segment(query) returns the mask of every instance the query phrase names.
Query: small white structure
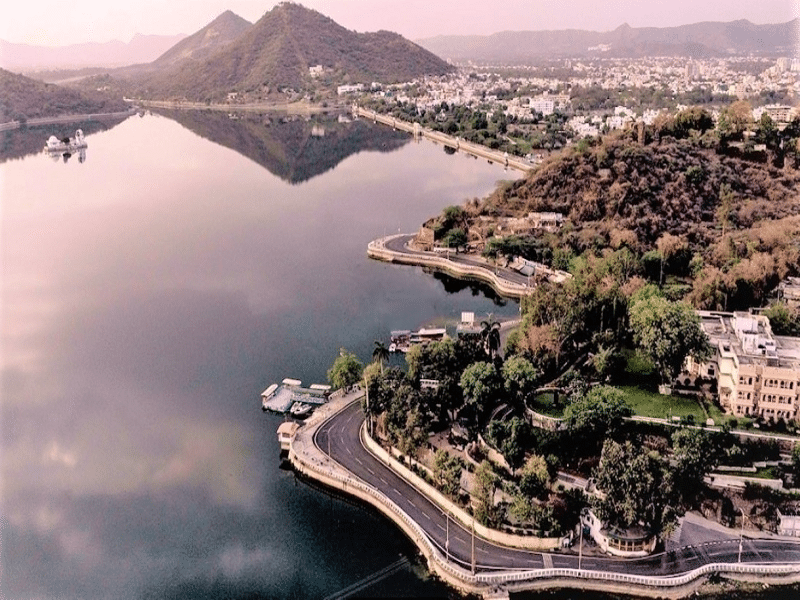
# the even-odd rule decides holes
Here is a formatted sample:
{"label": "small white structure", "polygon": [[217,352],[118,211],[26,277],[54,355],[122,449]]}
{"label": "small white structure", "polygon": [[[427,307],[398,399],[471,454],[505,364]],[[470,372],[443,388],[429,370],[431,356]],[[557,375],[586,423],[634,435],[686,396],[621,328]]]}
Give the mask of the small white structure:
{"label": "small white structure", "polygon": [[778,509],[777,514],[779,519],[778,530],[778,535],[787,536],[800,538],[800,513],[793,512],[788,514],[784,514]]}
{"label": "small white structure", "polygon": [[45,150],[52,153],[63,152],[70,152],[88,147],[84,137],[84,135],[81,129],[77,129],[74,137],[61,139],[52,134],[46,143]]}
{"label": "small white structure", "polygon": [[604,552],[615,556],[626,557],[641,557],[650,555],[655,549],[658,540],[657,536],[649,535],[640,528],[623,531],[608,529],[602,521],[588,507],[582,511],[580,519],[581,526],[586,528],[592,538]]}
{"label": "small white structure", "polygon": [[297,423],[290,421],[285,421],[279,426],[277,432],[281,450],[283,452],[288,452],[290,449],[291,443],[299,427]]}

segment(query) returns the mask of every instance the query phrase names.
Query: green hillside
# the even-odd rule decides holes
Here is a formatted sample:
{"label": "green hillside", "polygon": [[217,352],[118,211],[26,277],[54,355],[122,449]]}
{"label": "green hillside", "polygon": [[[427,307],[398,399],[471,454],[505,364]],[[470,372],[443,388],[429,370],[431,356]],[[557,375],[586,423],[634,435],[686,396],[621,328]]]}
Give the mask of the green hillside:
{"label": "green hillside", "polygon": [[128,108],[121,98],[93,90],[84,90],[80,91],[38,81],[0,69],[0,123],[16,120],[74,114],[98,113],[123,111]]}
{"label": "green hillside", "polygon": [[399,35],[391,32],[359,33],[347,30],[320,13],[292,3],[282,3],[267,13],[236,40],[206,59],[183,61],[180,66],[150,76],[139,86],[141,95],[153,98],[174,98],[203,101],[224,99],[229,92],[272,92],[288,88],[299,90],[313,88],[314,82],[309,73],[310,66],[322,65],[330,75],[328,79],[343,82],[396,82],[407,81],[426,74],[441,75],[453,69],[445,62]]}

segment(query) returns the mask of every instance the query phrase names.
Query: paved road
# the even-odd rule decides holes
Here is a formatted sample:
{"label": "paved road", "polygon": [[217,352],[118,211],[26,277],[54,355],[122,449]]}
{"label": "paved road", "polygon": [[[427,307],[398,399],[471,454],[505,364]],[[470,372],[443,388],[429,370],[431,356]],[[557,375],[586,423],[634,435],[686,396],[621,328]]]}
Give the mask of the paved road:
{"label": "paved road", "polygon": [[[410,249],[406,245],[415,237],[415,233],[392,237],[385,242],[385,247],[392,251],[412,256],[422,256],[441,255],[438,253],[424,252]],[[514,270],[497,266],[494,271],[504,279],[513,283],[521,285],[528,285],[529,281],[528,277]],[[444,254],[443,256],[456,263],[488,269],[492,269],[492,265],[486,263],[452,251],[448,254]]]}
{"label": "paved road", "polygon": [[[444,552],[449,538],[449,554],[453,561],[467,568],[472,565],[472,532],[464,528],[363,447],[358,433],[364,418],[359,402],[355,402],[320,426],[313,438],[317,447],[363,481],[380,490],[422,526],[432,541]],[[580,568],[588,570],[612,571],[643,575],[676,575],[709,563],[737,563],[739,552],[739,538],[719,539],[718,532],[706,536],[708,541],[678,548],[642,559],[619,559],[605,556],[583,555]],[[577,568],[579,559],[576,554],[538,552],[504,547],[475,536],[475,562],[478,571],[503,569],[560,568]],[[744,538],[741,556],[742,562],[800,562],[800,541],[765,539],[751,540]],[[692,540],[704,540],[702,529],[693,523]]]}

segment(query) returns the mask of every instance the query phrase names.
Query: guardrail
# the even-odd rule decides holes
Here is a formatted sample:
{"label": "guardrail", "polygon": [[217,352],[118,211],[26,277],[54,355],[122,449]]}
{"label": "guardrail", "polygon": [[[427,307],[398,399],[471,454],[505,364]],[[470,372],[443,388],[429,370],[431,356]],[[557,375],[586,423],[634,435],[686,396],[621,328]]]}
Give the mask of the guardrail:
{"label": "guardrail", "polygon": [[489,269],[472,265],[460,264],[443,257],[418,253],[412,254],[400,253],[385,247],[385,242],[390,239],[404,235],[400,234],[372,241],[368,246],[368,256],[371,258],[409,265],[430,267],[463,277],[470,277],[487,283],[502,295],[514,298],[521,298],[530,294],[531,288],[524,284],[515,283],[502,278]]}
{"label": "guardrail", "polygon": [[657,588],[677,588],[693,582],[703,576],[714,573],[723,573],[745,575],[800,576],[800,563],[759,564],[749,563],[710,563],[679,575],[665,576],[650,576],[627,574],[619,572],[564,568],[553,568],[472,573],[449,560],[416,522],[392,500],[384,494],[356,477],[336,471],[345,469],[327,457],[324,462],[304,455],[305,444],[313,444],[313,432],[301,430],[296,435],[290,447],[289,458],[300,472],[362,499],[372,504],[397,523],[415,543],[427,560],[430,568],[455,587],[472,592],[481,593],[498,586],[553,579],[574,579]]}

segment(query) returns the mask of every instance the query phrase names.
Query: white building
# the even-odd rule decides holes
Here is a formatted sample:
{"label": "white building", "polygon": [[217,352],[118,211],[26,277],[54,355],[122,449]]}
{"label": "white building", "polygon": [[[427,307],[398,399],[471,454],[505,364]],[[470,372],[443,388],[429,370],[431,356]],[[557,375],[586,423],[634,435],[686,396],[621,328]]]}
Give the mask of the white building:
{"label": "white building", "polygon": [[538,98],[531,99],[530,104],[530,108],[535,111],[540,113],[545,116],[553,114],[555,108],[555,104],[554,100],[549,98],[540,97]]}
{"label": "white building", "polygon": [[698,311],[702,329],[707,335],[713,349],[713,355],[708,362],[699,365],[690,359],[686,362],[690,372],[707,377],[716,378],[720,406],[729,414],[747,417],[759,417],[774,421],[790,421],[798,419],[800,402],[800,338],[773,335],[768,318],[762,315],[753,315],[742,312],[733,313]]}

